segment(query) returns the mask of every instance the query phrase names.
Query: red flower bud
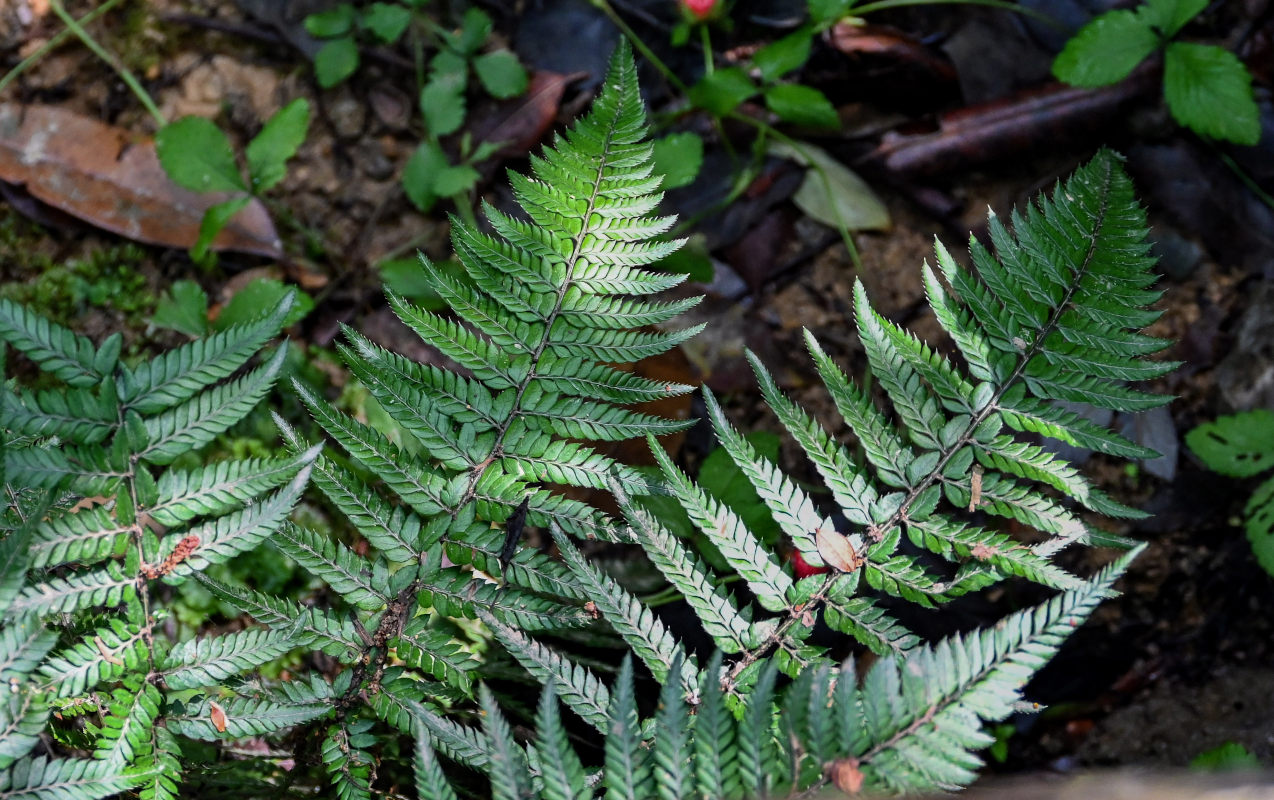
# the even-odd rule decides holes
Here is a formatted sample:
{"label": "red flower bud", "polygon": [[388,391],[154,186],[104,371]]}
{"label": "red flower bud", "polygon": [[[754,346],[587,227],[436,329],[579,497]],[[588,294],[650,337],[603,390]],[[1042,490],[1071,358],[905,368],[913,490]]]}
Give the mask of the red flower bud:
{"label": "red flower bud", "polygon": [[690,22],[701,22],[709,19],[716,14],[720,0],[679,0],[684,14]]}

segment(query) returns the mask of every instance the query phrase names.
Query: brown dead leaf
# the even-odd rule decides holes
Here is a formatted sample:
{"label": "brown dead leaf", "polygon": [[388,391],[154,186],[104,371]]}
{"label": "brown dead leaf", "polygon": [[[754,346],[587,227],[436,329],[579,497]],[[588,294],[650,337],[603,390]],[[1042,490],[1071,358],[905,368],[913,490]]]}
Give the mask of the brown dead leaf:
{"label": "brown dead leaf", "polygon": [[858,794],[862,788],[865,776],[859,768],[859,763],[857,759],[851,757],[836,760],[830,766],[830,778],[836,787],[847,794]]}
{"label": "brown dead leaf", "polygon": [[[93,225],[140,242],[178,248],[189,248],[197,240],[200,221],[207,208],[228,198],[223,194],[199,194],[178,186],[167,177],[158,160],[152,139],[134,140],[128,132],[74,112],[52,106],[0,103],[0,180],[23,185],[34,196],[45,203]],[[269,214],[256,198],[219,233],[211,248],[275,257],[282,256],[281,244]]]}
{"label": "brown dead leaf", "polygon": [[816,532],[816,545],[820,556],[826,564],[842,572],[851,572],[856,569],[863,559],[856,553],[846,537],[835,531],[830,531],[819,528]]}
{"label": "brown dead leaf", "polygon": [[227,715],[221,706],[215,701],[210,701],[210,719],[216,729],[219,733],[225,733],[227,725]]}

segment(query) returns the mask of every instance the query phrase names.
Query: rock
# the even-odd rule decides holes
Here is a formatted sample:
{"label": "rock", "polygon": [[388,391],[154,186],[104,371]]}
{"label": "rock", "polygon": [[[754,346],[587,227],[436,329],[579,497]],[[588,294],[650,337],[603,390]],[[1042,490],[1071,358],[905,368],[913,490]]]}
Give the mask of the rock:
{"label": "rock", "polygon": [[1261,282],[1254,291],[1250,305],[1237,326],[1234,343],[1230,353],[1217,368],[1216,381],[1225,411],[1232,412],[1260,407],[1274,408],[1274,283]]}

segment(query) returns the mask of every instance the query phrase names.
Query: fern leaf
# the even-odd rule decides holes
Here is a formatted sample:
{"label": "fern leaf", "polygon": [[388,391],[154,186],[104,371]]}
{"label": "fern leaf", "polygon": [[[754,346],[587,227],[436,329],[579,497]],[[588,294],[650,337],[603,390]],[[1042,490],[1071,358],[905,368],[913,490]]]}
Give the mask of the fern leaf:
{"label": "fern leaf", "polygon": [[778,758],[773,735],[775,711],[774,704],[774,689],[778,671],[773,661],[769,661],[760,673],[749,695],[746,710],[740,724],[738,756],[740,785],[748,797],[769,797],[773,787],[785,782],[784,762]]}
{"label": "fern leaf", "polygon": [[165,683],[169,689],[178,690],[217,685],[228,677],[276,659],[304,644],[305,640],[291,630],[256,628],[189,640],[174,647],[159,666]]}
{"label": "fern leaf", "polygon": [[344,545],[325,535],[291,523],[284,523],[272,540],[281,550],[316,577],[320,577],[335,591],[353,605],[368,611],[374,611],[386,605],[388,601],[372,568],[372,564]]}
{"label": "fern leaf", "polygon": [[111,607],[133,599],[136,595],[136,584],[134,578],[126,576],[116,564],[109,562],[103,569],[71,575],[66,578],[53,578],[44,583],[28,587],[18,596],[10,607],[11,613],[20,614],[30,612],[47,613],[68,612],[91,607]]}
{"label": "fern leaf", "polygon": [[106,762],[84,759],[51,759],[41,756],[36,758],[19,761],[8,771],[0,772],[0,798],[7,800],[97,800],[119,794],[136,784],[138,777]]}
{"label": "fern leaf", "polygon": [[316,447],[288,458],[271,459],[227,460],[189,471],[173,469],[163,470],[157,481],[158,501],[146,510],[155,521],[167,527],[174,527],[200,516],[216,516],[240,507],[265,491],[280,485],[292,478],[306,465],[313,462],[322,448]]}
{"label": "fern leaf", "polygon": [[0,704],[0,770],[5,770],[17,761],[25,759],[39,742],[51,714],[50,706],[39,694],[29,691],[20,691],[7,697]]}
{"label": "fern leaf", "polygon": [[633,683],[633,668],[631,659],[626,656],[616,680],[614,693],[611,698],[605,748],[606,769],[604,776],[605,800],[643,800],[646,796],[650,770],[638,733],[639,727]]}
{"label": "fern leaf", "polygon": [[55,691],[56,696],[64,698],[79,695],[105,681],[117,679],[122,675],[139,671],[148,657],[147,632],[137,626],[128,624],[118,619],[110,619],[107,624],[83,639],[49,657],[38,669],[45,682],[41,688]]}
{"label": "fern leaf", "polygon": [[[691,725],[689,711],[678,680],[668,680],[662,685],[655,723],[655,738],[651,762],[654,781],[659,800],[681,800],[689,794],[693,787],[694,771],[691,744]],[[681,662],[675,662],[672,669],[674,675],[681,671]]]}
{"label": "fern leaf", "polygon": [[294,303],[294,294],[288,293],[274,308],[258,318],[168,351],[122,374],[120,397],[133,409],[145,415],[153,414],[188,400],[207,387],[235,372],[270,339],[278,334]]}
{"label": "fern leaf", "polygon": [[141,757],[148,756],[151,750],[151,729],[160,713],[162,698],[157,688],[147,681],[132,681],[138,685],[115,690],[112,694],[112,701],[106,709],[98,735],[94,757],[119,767],[136,763]]}
{"label": "fern leaf", "polygon": [[430,577],[429,584],[422,589],[418,599],[423,606],[431,606],[444,616],[476,618],[477,609],[484,609],[497,619],[526,632],[558,631],[586,626],[591,620],[588,614],[578,606],[524,592],[510,585],[502,586],[476,581],[471,573],[454,568],[444,568]]}
{"label": "fern leaf", "polygon": [[242,587],[234,587],[217,581],[197,572],[193,576],[215,596],[271,628],[294,631],[298,636],[309,637],[319,650],[347,663],[352,662],[361,650],[356,632],[348,619],[337,619],[321,609],[303,607],[291,601],[275,597]]}
{"label": "fern leaf", "polygon": [[58,449],[39,447],[8,447],[4,453],[4,474],[12,484],[41,489],[62,489],[86,496],[108,495],[113,493],[119,481],[127,476],[126,467],[112,463],[109,454],[95,447],[68,447]]}
{"label": "fern leaf", "polygon": [[738,795],[738,748],[736,744],[735,720],[726,708],[719,679],[721,668],[720,651],[704,670],[699,705],[694,723],[694,769],[696,794],[701,797],[732,797]]}
{"label": "fern leaf", "polygon": [[347,725],[334,725],[330,727],[320,746],[321,758],[336,790],[336,797],[340,800],[371,800],[371,785],[374,775],[374,764],[370,755],[356,746],[356,742],[368,737],[365,733],[368,721],[356,721]]}
{"label": "fern leaf", "polygon": [[457,800],[455,793],[443,773],[423,726],[418,726],[413,736],[415,745],[413,763],[416,790],[418,797],[434,800]]}
{"label": "fern leaf", "polygon": [[186,705],[182,714],[166,714],[167,727],[175,733],[197,740],[210,741],[258,736],[289,728],[331,715],[334,711],[333,705],[324,700],[300,703],[280,702],[263,698],[234,697],[219,702],[222,713],[214,723],[212,703],[218,702],[207,698]]}
{"label": "fern leaf", "polygon": [[589,669],[568,659],[511,627],[495,619],[491,614],[479,610],[478,615],[510,654],[530,673],[543,684],[553,683],[559,690],[561,699],[583,719],[599,731],[605,732],[608,720],[609,693],[604,685]]}
{"label": "fern leaf", "polygon": [[71,562],[89,565],[120,554],[133,527],[119,524],[103,507],[96,506],[73,513],[54,513],[36,527],[30,547],[31,566],[37,568]]}
{"label": "fern leaf", "polygon": [[536,720],[537,742],[543,781],[543,795],[546,800],[591,800],[592,794],[585,782],[584,769],[579,757],[570,744],[561,721],[554,684],[549,682],[542,693]]}
{"label": "fern leaf", "polygon": [[38,315],[11,300],[0,298],[0,339],[25,354],[45,371],[74,387],[84,388],[98,385],[109,377],[118,360],[122,339],[118,334],[112,336],[99,348],[95,348],[90,341]]}
{"label": "fern leaf", "polygon": [[532,795],[525,752],[513,740],[508,723],[490,691],[484,684],[479,691],[487,738],[491,746],[491,759],[488,772],[491,782],[493,800],[522,800]]}
{"label": "fern leaf", "polygon": [[472,691],[472,673],[476,671],[478,663],[471,654],[463,650],[452,637],[443,631],[430,627],[430,617],[418,616],[408,621],[402,632],[391,641],[403,662],[459,689],[469,695]]}
{"label": "fern leaf", "polygon": [[667,680],[674,663],[686,663],[682,678],[689,692],[697,694],[697,671],[666,628],[652,612],[610,578],[588,563],[576,547],[558,530],[552,529],[553,536],[567,564],[578,581],[609,623],[629,644],[659,682]]}
{"label": "fern leaf", "polygon": [[8,682],[12,680],[22,681],[33,672],[56,643],[58,637],[56,632],[48,628],[34,616],[18,617],[0,630],[0,681]]}
{"label": "fern leaf", "polygon": [[[292,510],[308,482],[310,471],[308,464],[298,472],[287,485],[260,502],[181,532],[171,534],[160,541],[160,559],[167,558],[183,542],[189,542],[190,537],[197,537],[198,544],[191,554],[172,569],[163,579],[167,583],[174,585],[211,564],[221,563],[240,553],[253,548],[269,536],[277,532]],[[316,454],[317,450],[311,450],[310,455]]]}
{"label": "fern leaf", "polygon": [[485,769],[492,761],[492,746],[484,733],[457,724],[435,713],[418,699],[414,681],[402,679],[384,684],[381,691],[371,698],[370,705],[379,717],[405,732],[426,731],[434,748],[456,761],[476,769]]}
{"label": "fern leaf", "polygon": [[266,364],[238,380],[217,386],[196,395],[182,404],[144,420],[150,444],[139,454],[152,464],[167,464],[183,453],[201,447],[242,418],[257,405],[273,385],[281,369],[287,353],[286,347],[280,347]]}
{"label": "fern leaf", "polygon": [[156,726],[150,729],[151,742],[149,747],[152,753],[148,771],[140,776],[142,780],[136,790],[140,800],[179,800],[178,782],[183,772],[183,765],[180,758],[181,750],[175,736],[164,727]]}
{"label": "fern leaf", "polygon": [[68,390],[12,393],[0,390],[0,411],[9,429],[15,432],[38,437],[58,437],[72,444],[91,445],[103,441],[115,430],[120,414],[114,388],[109,382],[104,382],[96,392],[81,388],[72,388]]}

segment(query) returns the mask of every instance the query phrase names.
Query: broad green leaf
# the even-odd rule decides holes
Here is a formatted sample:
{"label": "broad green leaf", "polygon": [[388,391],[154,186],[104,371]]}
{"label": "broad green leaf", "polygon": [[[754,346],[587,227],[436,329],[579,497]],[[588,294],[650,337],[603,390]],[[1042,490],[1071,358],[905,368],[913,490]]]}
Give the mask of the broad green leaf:
{"label": "broad green leaf", "polygon": [[193,337],[202,336],[208,332],[207,312],[208,308],[208,297],[199,284],[189,280],[180,280],[175,282],[167,293],[158,301],[155,314],[150,320],[152,324],[178,331]]}
{"label": "broad green leaf", "polygon": [[807,86],[796,84],[780,84],[766,89],[764,93],[767,107],[783,121],[807,127],[836,128],[840,127],[840,120],[834,107],[822,92]]}
{"label": "broad green leaf", "polygon": [[1115,83],[1124,78],[1160,45],[1159,37],[1144,18],[1131,10],[1115,10],[1099,16],[1082,27],[1067,43],[1054,62],[1052,70],[1055,77],[1071,85],[1082,87],[1098,87]]}
{"label": "broad green leaf", "polygon": [[203,262],[208,254],[211,246],[216,237],[235,215],[245,207],[252,199],[248,194],[212,206],[207,209],[201,221],[198,237],[190,252],[192,259],[197,262]]}
{"label": "broad green leaf", "polygon": [[241,177],[229,139],[212,121],[201,117],[185,117],[162,127],[156,135],[156,149],[162,168],[175,183],[197,192],[223,192],[248,191]]}
{"label": "broad green leaf", "polygon": [[440,196],[452,196],[466,192],[473,188],[480,177],[479,173],[472,167],[467,165],[456,165],[440,170],[433,175],[433,191]]}
{"label": "broad green leaf", "polygon": [[506,99],[518,96],[526,91],[528,80],[526,71],[512,52],[505,48],[478,56],[473,61],[473,66],[479,80],[490,95],[499,99]]}
{"label": "broad green leaf", "polygon": [[891,224],[889,212],[867,183],[855,173],[822,149],[802,142],[799,150],[783,143],[770,144],[770,154],[793,160],[810,168],[792,200],[807,215],[819,222],[834,228],[844,227],[849,230],[887,230]]}
{"label": "broad green leaf", "polygon": [[[761,500],[751,482],[729,455],[725,448],[717,446],[704,460],[697,478],[700,486],[738,514],[748,529],[763,542],[772,543],[778,538],[779,528],[772,515]],[[777,463],[780,444],[779,436],[759,430],[744,437],[761,456]]]}
{"label": "broad green leaf", "polygon": [[1233,477],[1251,477],[1274,467],[1274,411],[1267,409],[1256,409],[1251,411],[1222,417],[1194,428],[1186,436],[1186,444],[1212,471]]}
{"label": "broad green leaf", "polygon": [[1228,741],[1220,745],[1200,753],[1190,761],[1189,766],[1190,770],[1207,772],[1212,771],[1247,770],[1258,769],[1262,766],[1260,761],[1240,743]]}
{"label": "broad green leaf", "polygon": [[723,116],[731,112],[741,103],[756,93],[757,87],[741,68],[728,68],[718,70],[704,77],[689,90],[689,99],[695,106],[703,109],[717,116]]}
{"label": "broad green leaf", "polygon": [[480,9],[472,6],[467,9],[463,18],[461,31],[452,37],[454,49],[465,55],[472,55],[485,43],[493,28],[493,24],[490,16]]}
{"label": "broad green leaf", "polygon": [[399,4],[377,2],[372,4],[362,15],[362,24],[384,43],[391,44],[397,41],[405,31],[410,23],[412,18],[411,10]]}
{"label": "broad green leaf", "polygon": [[1270,477],[1254,491],[1245,508],[1246,521],[1245,530],[1258,562],[1267,573],[1274,577],[1274,477]]}
{"label": "broad green leaf", "polygon": [[339,84],[347,79],[356,72],[361,61],[357,44],[352,36],[345,36],[328,42],[315,54],[314,63],[316,78],[322,88],[330,88]]}
{"label": "broad green leaf", "polygon": [[1144,17],[1168,38],[1172,37],[1191,20],[1206,8],[1208,0],[1150,0],[1146,5],[1138,9],[1138,13]]}
{"label": "broad green leaf", "polygon": [[1233,53],[1216,46],[1174,42],[1168,46],[1165,56],[1164,75],[1164,94],[1174,118],[1182,125],[1203,136],[1250,146],[1258,144],[1261,132],[1259,111],[1253,96],[1250,73]]}
{"label": "broad green leaf", "polygon": [[289,326],[300,320],[314,308],[314,301],[304,292],[286,285],[276,279],[260,278],[249,282],[243,289],[239,290],[223,308],[213,323],[215,330],[225,330],[231,326],[255,319],[275,308],[287,293],[295,292],[294,304],[284,321],[283,327]]}
{"label": "broad green leaf", "polygon": [[434,175],[450,167],[446,156],[439,146],[431,142],[423,142],[412,155],[404,169],[402,183],[404,191],[413,204],[423,213],[429,213],[438,199],[438,195],[434,188]]}
{"label": "broad green leaf", "polygon": [[813,35],[813,27],[803,26],[794,32],[765,46],[753,56],[753,64],[760,70],[762,79],[767,82],[777,80],[786,74],[803,66],[809,58]]}
{"label": "broad green leaf", "polygon": [[307,134],[310,118],[310,108],[307,99],[298,98],[274,114],[259,133],[249,144],[246,150],[250,176],[254,193],[264,192],[278,183],[286,174],[286,162],[295,155]]}
{"label": "broad green leaf", "polygon": [[807,5],[811,20],[821,28],[837,21],[848,15],[854,0],[808,0]]}
{"label": "broad green leaf", "polygon": [[454,132],[460,128],[463,123],[466,111],[463,73],[458,80],[454,73],[435,77],[420,91],[420,106],[430,133],[440,137]]}
{"label": "broad green leaf", "polygon": [[654,141],[654,173],[664,175],[662,189],[674,189],[691,184],[698,175],[703,161],[703,141],[698,134],[691,132],[680,132],[670,134]]}
{"label": "broad green leaf", "polygon": [[350,32],[356,17],[354,6],[348,3],[343,3],[333,8],[319,13],[308,15],[304,21],[304,26],[307,32],[313,36],[320,38],[332,38],[344,35]]}

